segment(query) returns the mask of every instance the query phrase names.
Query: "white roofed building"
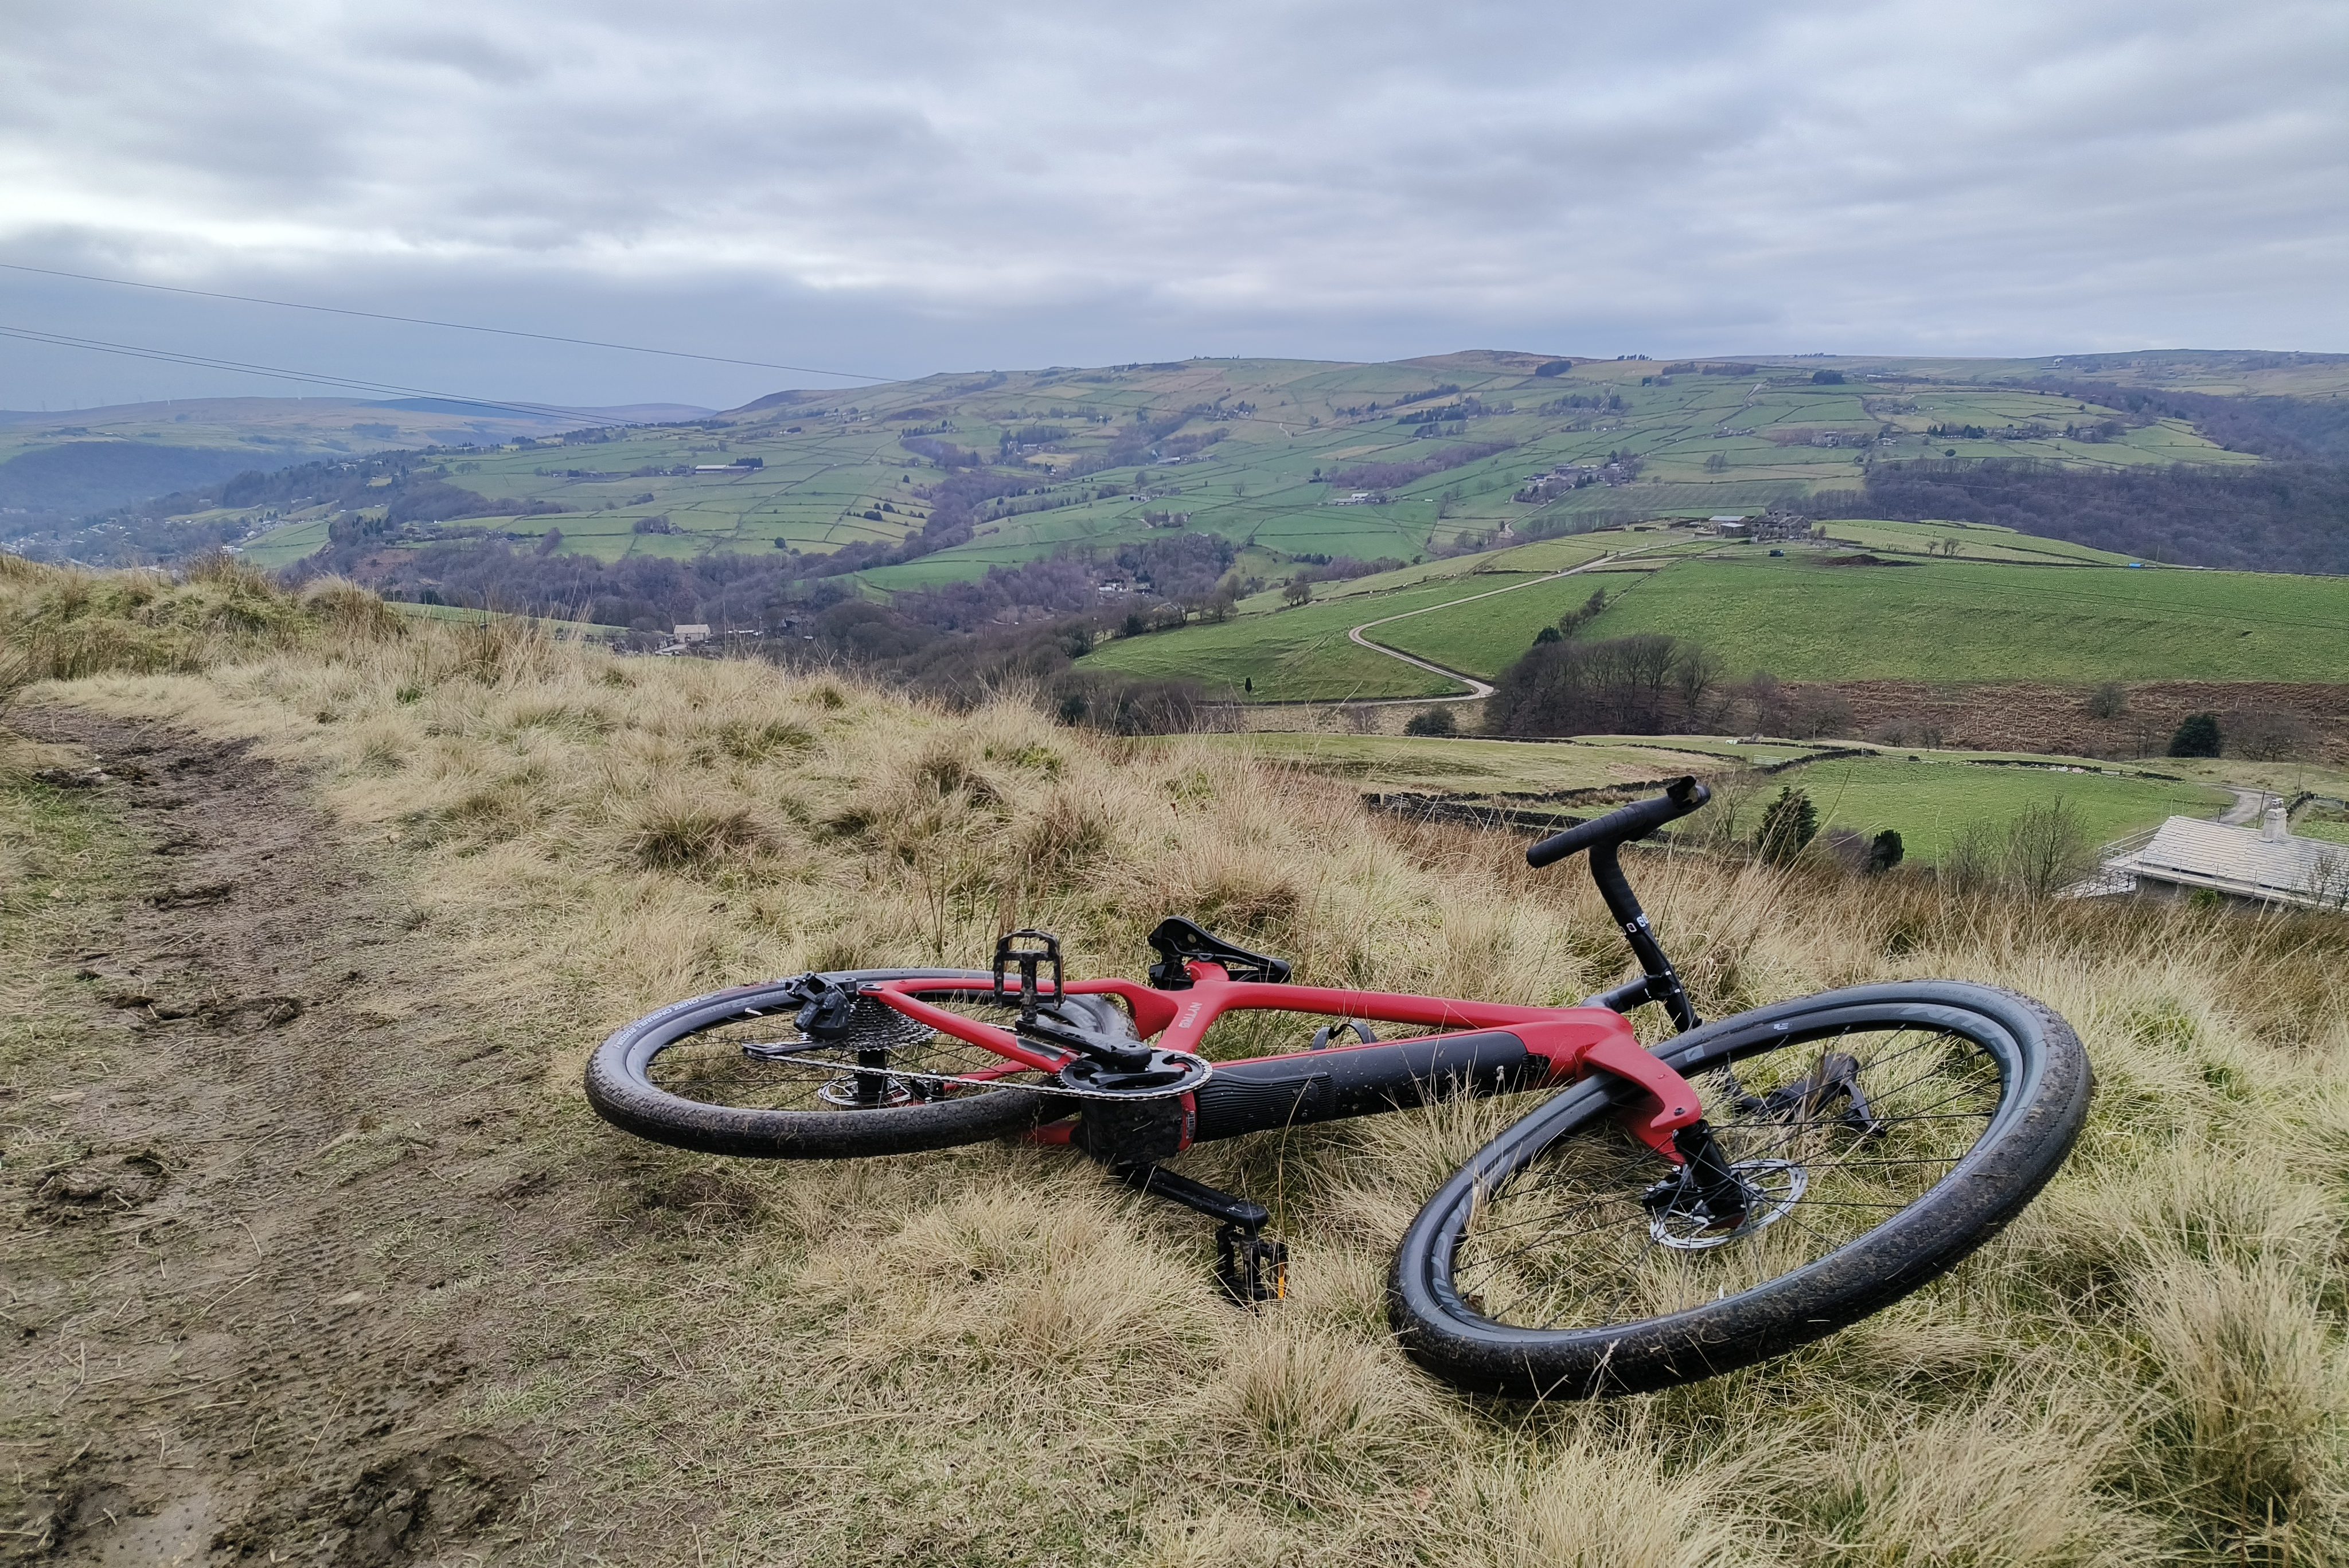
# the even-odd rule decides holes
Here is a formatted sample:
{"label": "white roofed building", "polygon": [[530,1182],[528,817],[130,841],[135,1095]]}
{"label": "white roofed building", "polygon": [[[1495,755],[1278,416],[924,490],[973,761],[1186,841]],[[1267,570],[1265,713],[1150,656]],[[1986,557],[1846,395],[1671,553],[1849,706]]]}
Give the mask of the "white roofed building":
{"label": "white roofed building", "polygon": [[2184,816],[2171,816],[2157,828],[2108,846],[2100,877],[2075,890],[2083,895],[2136,892],[2175,897],[2204,889],[2240,899],[2311,909],[2349,910],[2349,846],[2291,835],[2282,802],[2270,801],[2259,826],[2238,826]]}

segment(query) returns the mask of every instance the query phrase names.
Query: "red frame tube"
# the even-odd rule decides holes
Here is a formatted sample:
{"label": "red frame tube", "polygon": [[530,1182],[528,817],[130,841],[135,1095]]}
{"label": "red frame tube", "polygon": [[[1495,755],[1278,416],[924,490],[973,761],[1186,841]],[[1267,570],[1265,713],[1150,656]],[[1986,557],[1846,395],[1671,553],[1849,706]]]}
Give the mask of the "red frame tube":
{"label": "red frame tube", "polygon": [[[1156,990],[1120,978],[1068,983],[1068,993],[1114,996],[1126,1002],[1142,1034],[1164,1049],[1196,1054],[1208,1030],[1224,1013],[1240,1011],[1277,1011],[1435,1027],[1448,1033],[1502,1028],[1523,1041],[1528,1052],[1548,1063],[1547,1083],[1559,1085],[1597,1069],[1634,1083],[1655,1101],[1653,1112],[1627,1118],[1631,1134],[1671,1162],[1680,1163],[1672,1134],[1702,1118],[1703,1104],[1696,1089],[1673,1069],[1640,1045],[1627,1020],[1608,1008],[1543,1008],[1423,996],[1231,980],[1224,968],[1195,961],[1186,967],[1194,984],[1179,992]],[[867,992],[906,1017],[1005,1057],[1004,1074],[1025,1068],[1050,1074],[1068,1065],[1074,1053],[1040,1049],[1010,1033],[922,1001],[923,991],[968,991],[968,980],[916,977],[869,985]],[[1325,1058],[1338,1051],[1376,1048],[1354,1045],[1285,1055]]]}

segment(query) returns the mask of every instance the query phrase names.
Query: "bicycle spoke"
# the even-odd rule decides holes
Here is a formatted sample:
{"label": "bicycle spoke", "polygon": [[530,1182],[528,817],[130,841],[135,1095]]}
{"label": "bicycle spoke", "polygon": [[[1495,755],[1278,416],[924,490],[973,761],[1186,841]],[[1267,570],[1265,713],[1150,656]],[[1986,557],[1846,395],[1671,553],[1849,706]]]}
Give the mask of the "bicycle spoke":
{"label": "bicycle spoke", "polygon": [[1454,1258],[1454,1282],[1497,1321],[1535,1328],[1615,1325],[1732,1296],[1829,1255],[1909,1206],[1957,1167],[1991,1125],[2006,1089],[1989,1057],[1970,1038],[1931,1027],[1888,1024],[1880,1028],[1847,1026],[1771,1046],[1696,1075],[1718,1145],[1738,1178],[1733,1209],[1703,1209],[1671,1167],[1628,1141],[1612,1118],[1593,1119],[1481,1201]]}
{"label": "bicycle spoke", "polygon": [[[1041,1076],[991,1052],[918,1024],[870,1000],[860,1004],[843,1038],[817,1040],[788,1032],[788,1019],[750,1012],[710,1025],[667,1047],[647,1069],[648,1079],[674,1095],[710,1104],[753,1109],[813,1112],[856,1111],[1034,1087]],[[940,993],[931,999],[978,1022],[1003,1023],[1015,1014],[1011,1007],[983,992]]]}

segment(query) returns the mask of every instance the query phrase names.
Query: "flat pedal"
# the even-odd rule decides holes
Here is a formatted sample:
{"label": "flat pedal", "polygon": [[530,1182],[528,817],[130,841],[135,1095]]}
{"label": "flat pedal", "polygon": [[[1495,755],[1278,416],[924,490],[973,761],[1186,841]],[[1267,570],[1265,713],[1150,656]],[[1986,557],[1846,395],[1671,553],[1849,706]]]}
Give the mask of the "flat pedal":
{"label": "flat pedal", "polygon": [[1287,1298],[1288,1252],[1284,1241],[1265,1238],[1258,1230],[1227,1222],[1217,1230],[1219,1255],[1217,1276],[1224,1292],[1237,1303],[1251,1308],[1265,1303]]}

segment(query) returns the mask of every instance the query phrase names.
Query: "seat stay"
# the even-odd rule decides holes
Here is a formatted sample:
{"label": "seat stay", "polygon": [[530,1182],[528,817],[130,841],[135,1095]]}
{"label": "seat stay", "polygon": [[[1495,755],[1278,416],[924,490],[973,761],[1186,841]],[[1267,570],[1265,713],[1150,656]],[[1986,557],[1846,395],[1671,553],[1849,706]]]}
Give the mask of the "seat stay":
{"label": "seat stay", "polygon": [[923,990],[972,990],[972,981],[915,979],[885,981],[866,986],[865,992],[901,1014],[941,1033],[997,1054],[1011,1063],[1046,1074],[1057,1074],[1077,1057],[1075,1052],[1033,1046],[1010,1032],[920,1000],[916,992]]}

